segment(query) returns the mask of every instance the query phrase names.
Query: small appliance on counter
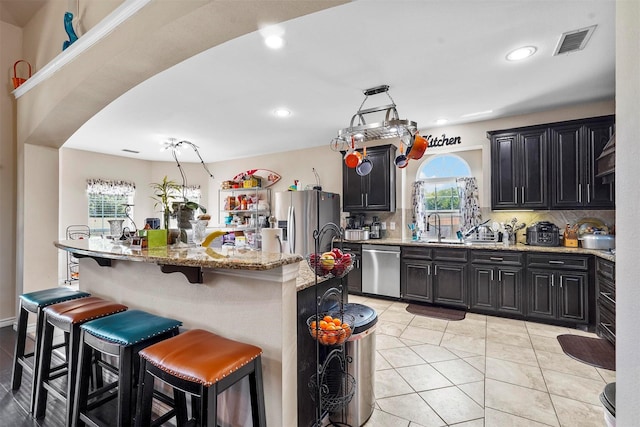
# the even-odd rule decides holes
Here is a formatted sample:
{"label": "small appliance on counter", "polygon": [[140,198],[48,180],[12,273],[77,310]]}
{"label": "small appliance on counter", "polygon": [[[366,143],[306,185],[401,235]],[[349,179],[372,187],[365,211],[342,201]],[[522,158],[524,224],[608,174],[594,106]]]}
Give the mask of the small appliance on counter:
{"label": "small appliance on counter", "polygon": [[541,221],[533,224],[527,228],[526,235],[526,244],[534,246],[545,246],[550,247],[559,246],[559,228],[553,223],[546,221]]}
{"label": "small appliance on counter", "polygon": [[372,239],[380,239],[381,237],[381,227],[379,219],[377,216],[373,216],[373,220],[371,226],[370,225],[369,238]]}

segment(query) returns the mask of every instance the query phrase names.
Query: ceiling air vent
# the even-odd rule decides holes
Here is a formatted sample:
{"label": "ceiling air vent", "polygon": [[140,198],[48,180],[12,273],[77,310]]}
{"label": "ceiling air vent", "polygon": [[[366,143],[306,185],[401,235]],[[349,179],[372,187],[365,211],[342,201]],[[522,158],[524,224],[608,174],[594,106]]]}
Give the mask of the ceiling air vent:
{"label": "ceiling air vent", "polygon": [[554,56],[573,52],[581,50],[585,47],[596,27],[596,25],[568,32],[562,34],[555,51]]}

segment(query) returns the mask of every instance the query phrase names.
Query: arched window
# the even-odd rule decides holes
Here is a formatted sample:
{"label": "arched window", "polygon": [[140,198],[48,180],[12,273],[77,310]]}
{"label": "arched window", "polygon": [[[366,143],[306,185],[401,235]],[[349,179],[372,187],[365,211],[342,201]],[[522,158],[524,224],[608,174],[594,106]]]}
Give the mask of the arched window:
{"label": "arched window", "polygon": [[466,184],[471,180],[475,187],[475,180],[472,176],[469,164],[462,158],[454,154],[442,154],[428,157],[418,169],[413,190],[413,219],[418,238],[425,240],[437,239],[439,233],[442,238],[455,239],[457,231],[466,228],[467,219],[463,215],[465,204],[469,205],[466,199]]}

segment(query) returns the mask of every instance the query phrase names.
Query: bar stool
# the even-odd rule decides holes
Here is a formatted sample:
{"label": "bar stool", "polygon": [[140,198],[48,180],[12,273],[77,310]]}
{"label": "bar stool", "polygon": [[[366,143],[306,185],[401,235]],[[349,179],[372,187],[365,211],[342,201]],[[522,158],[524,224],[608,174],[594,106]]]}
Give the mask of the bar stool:
{"label": "bar stool", "polygon": [[[137,409],[135,427],[145,427],[157,424],[151,422],[151,411],[155,377],[174,388],[192,394],[200,404],[195,406],[193,415],[196,425],[215,427],[217,420],[217,398],[219,394],[246,376],[249,376],[253,425],[264,427],[266,422],[260,348],[255,346],[228,339],[200,329],[194,329],[146,348],[139,353],[141,362]],[[177,426],[186,424],[186,411],[177,411]],[[183,405],[176,402],[178,409]]]}
{"label": "bar stool", "polygon": [[[118,427],[132,425],[135,408],[135,395],[134,391],[139,365],[138,353],[141,349],[178,334],[181,321],[158,316],[139,310],[128,310],[98,319],[89,321],[81,325],[79,360],[76,382],[75,402],[73,404],[73,427],[83,423],[93,426],[98,426],[100,421],[90,411],[117,397],[117,421],[107,423]],[[118,358],[117,367],[98,361],[104,368],[117,374],[118,379],[89,394],[89,382],[91,371],[91,358],[94,351],[102,355],[112,356]],[[117,393],[110,392],[117,387]]]}
{"label": "bar stool", "polygon": [[[63,287],[59,287],[22,294],[19,298],[20,303],[19,308],[17,330],[17,336],[14,354],[12,374],[12,390],[17,391],[21,386],[22,381],[23,369],[32,375],[29,412],[33,414],[36,392],[36,379],[39,366],[40,350],[40,344],[44,322],[44,316],[42,310],[46,307],[57,303],[90,296],[88,293],[76,291]],[[26,343],[29,313],[34,313],[36,317],[35,345],[33,352],[26,353]],[[65,335],[65,343],[54,347],[58,348],[68,343]],[[32,358],[32,363],[27,362]]]}
{"label": "bar stool", "polygon": [[[72,407],[74,396],[81,324],[96,319],[127,310],[127,306],[97,297],[91,296],[85,298],[63,302],[49,306],[44,309],[44,328],[41,343],[40,366],[37,377],[36,388],[36,400],[34,412],[35,419],[45,417],[48,392],[56,398],[66,403],[66,425],[71,426],[73,412]],[[53,342],[54,328],[58,328],[69,336],[69,350],[66,363],[52,368],[51,363],[53,349]],[[67,374],[67,384],[64,392],[52,382]]]}

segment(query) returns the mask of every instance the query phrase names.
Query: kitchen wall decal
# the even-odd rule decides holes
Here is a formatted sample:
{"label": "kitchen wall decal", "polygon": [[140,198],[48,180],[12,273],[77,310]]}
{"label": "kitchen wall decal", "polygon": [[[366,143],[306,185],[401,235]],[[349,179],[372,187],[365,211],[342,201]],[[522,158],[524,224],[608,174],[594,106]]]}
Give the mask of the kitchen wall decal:
{"label": "kitchen wall decal", "polygon": [[446,137],[446,134],[442,134],[440,138],[436,136],[430,135],[425,137],[428,141],[430,147],[439,147],[447,145],[455,145],[463,143],[460,136],[450,137]]}

